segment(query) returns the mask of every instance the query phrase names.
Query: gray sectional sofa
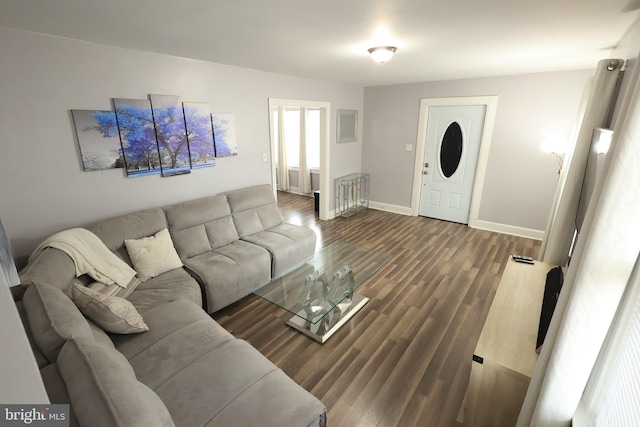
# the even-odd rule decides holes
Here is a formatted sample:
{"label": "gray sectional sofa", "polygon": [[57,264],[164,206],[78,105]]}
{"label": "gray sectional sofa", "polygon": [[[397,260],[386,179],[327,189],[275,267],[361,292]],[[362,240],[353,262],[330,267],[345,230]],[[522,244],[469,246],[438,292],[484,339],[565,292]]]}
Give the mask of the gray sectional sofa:
{"label": "gray sectional sofa", "polygon": [[52,403],[71,403],[72,425],[93,426],[326,426],[326,407],[291,379],[246,342],[234,338],[208,315],[247,295],[273,278],[297,266],[313,255],[316,235],[310,229],[283,223],[269,185],[242,189],[161,208],[140,211],[105,221],[90,228],[110,250],[126,263],[133,266],[124,241],[151,236],[166,227],[184,267],[172,269],[140,283],[127,298],[144,320],[149,331],[126,334],[107,332],[83,315],[71,298],[74,287],[87,285],[93,280],[84,276],[76,277],[75,265],[70,256],[58,249],[48,248],[33,259],[21,273],[23,284],[13,289],[16,302]]}
{"label": "gray sectional sofa", "polygon": [[273,197],[271,186],[263,185],[232,191],[228,193],[177,204],[164,208],[169,229],[176,249],[185,266],[205,289],[208,312],[214,312],[268,283],[273,278],[278,277],[312,257],[315,250],[316,235],[308,228],[284,223]]}

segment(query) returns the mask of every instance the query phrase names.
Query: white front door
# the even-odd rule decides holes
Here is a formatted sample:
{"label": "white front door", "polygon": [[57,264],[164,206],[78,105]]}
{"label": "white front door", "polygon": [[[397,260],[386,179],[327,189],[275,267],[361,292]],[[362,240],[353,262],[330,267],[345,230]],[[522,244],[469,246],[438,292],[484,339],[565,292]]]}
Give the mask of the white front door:
{"label": "white front door", "polygon": [[423,161],[423,171],[420,196],[419,215],[461,223],[468,224],[471,200],[486,110],[486,105],[471,105],[467,106],[436,106],[429,107],[427,124],[425,153]]}

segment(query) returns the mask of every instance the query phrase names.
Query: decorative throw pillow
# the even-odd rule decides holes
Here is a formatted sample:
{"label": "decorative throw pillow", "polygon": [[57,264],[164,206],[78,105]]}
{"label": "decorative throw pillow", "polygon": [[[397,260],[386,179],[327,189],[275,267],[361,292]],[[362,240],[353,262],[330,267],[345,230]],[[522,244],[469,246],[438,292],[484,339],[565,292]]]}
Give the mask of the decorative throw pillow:
{"label": "decorative throw pillow", "polygon": [[72,296],[75,303],[81,312],[88,318],[108,332],[123,334],[137,333],[150,330],[131,302],[119,297],[104,295],[75,282],[72,291]]}
{"label": "decorative throw pillow", "polygon": [[183,264],[176,251],[172,241],[168,229],[163,229],[153,236],[137,239],[126,239],[124,242],[132,262],[140,280],[144,281],[176,268],[182,267]]}

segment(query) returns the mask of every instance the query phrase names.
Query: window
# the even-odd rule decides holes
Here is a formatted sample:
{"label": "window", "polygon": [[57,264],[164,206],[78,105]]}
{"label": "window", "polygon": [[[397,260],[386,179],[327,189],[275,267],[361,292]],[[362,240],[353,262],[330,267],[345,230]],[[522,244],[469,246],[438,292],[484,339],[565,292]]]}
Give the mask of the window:
{"label": "window", "polygon": [[296,106],[279,106],[271,109],[273,141],[275,147],[276,181],[278,189],[289,191],[294,191],[308,194],[314,189],[311,177],[312,169],[320,169],[320,128],[321,112],[320,108]]}

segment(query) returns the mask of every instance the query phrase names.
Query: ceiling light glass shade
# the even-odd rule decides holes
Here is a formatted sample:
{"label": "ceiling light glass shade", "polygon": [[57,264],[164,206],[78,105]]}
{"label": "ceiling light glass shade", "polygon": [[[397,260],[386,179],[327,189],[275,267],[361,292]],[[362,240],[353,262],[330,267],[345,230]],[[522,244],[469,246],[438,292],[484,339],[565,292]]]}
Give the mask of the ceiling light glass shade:
{"label": "ceiling light glass shade", "polygon": [[393,57],[395,50],[396,52],[396,47],[390,46],[381,46],[377,47],[373,47],[368,49],[368,51],[371,55],[371,57],[375,62],[382,63],[389,61]]}

